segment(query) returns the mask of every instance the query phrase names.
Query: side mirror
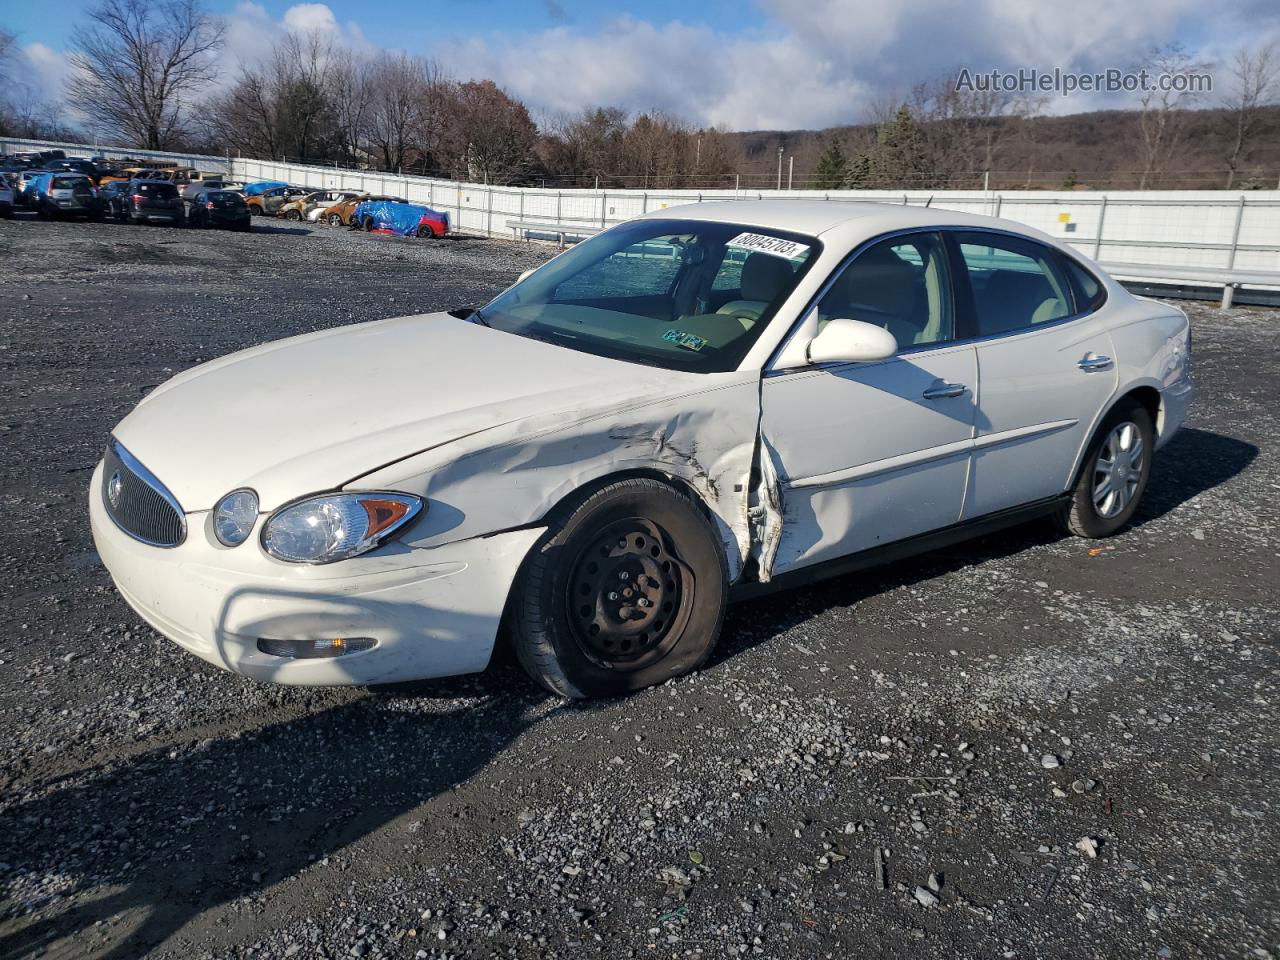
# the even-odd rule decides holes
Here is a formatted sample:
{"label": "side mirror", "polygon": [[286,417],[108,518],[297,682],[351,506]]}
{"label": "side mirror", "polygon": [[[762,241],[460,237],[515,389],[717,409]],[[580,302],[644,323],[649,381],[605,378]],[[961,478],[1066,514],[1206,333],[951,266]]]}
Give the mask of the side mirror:
{"label": "side mirror", "polygon": [[516,282],[518,283],[522,282],[535,272],[536,268],[530,268],[530,269],[523,271],[519,276]]}
{"label": "side mirror", "polygon": [[851,362],[867,362],[883,360],[895,356],[899,350],[895,337],[884,328],[860,320],[836,318],[829,321],[822,330],[806,347],[806,357],[812,363]]}

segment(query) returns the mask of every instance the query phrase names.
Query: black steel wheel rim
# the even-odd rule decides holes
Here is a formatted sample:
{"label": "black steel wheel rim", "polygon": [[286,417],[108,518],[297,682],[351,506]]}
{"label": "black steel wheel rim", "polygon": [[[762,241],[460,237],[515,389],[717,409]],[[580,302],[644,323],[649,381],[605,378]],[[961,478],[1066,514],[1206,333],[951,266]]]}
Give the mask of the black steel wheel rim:
{"label": "black steel wheel rim", "polygon": [[662,659],[678,640],[689,618],[694,592],[693,572],[671,551],[669,536],[655,522],[634,516],[614,522],[589,539],[572,562],[565,588],[566,611],[572,636],[585,656],[597,665],[611,670],[636,671]]}

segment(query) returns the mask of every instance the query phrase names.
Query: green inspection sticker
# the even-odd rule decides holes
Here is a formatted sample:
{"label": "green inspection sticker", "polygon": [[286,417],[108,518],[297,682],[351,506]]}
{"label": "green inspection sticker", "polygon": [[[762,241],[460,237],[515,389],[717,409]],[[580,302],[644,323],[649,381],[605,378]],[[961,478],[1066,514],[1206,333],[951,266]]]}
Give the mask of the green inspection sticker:
{"label": "green inspection sticker", "polygon": [[693,334],[671,329],[662,335],[663,340],[694,351],[700,351],[708,343],[706,339]]}

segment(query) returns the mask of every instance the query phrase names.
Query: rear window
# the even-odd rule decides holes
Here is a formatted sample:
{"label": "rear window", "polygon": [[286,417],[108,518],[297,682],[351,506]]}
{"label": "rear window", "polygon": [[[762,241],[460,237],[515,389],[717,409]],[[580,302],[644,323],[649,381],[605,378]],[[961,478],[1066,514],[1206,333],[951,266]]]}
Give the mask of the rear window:
{"label": "rear window", "polygon": [[137,192],[148,197],[161,199],[166,198],[172,198],[177,196],[177,190],[175,186],[166,182],[142,182],[137,185]]}
{"label": "rear window", "polygon": [[220,191],[218,192],[211,192],[207,194],[209,201],[218,206],[226,206],[231,207],[244,205],[244,199],[237,193],[226,191]]}
{"label": "rear window", "polygon": [[60,176],[52,178],[51,189],[72,189],[78,186],[86,185],[85,179],[80,176]]}

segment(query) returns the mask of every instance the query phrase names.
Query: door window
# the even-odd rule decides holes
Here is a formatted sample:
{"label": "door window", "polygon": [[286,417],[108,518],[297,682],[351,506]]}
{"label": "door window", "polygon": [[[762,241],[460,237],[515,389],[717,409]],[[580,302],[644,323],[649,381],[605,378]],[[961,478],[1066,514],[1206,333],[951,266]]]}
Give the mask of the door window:
{"label": "door window", "polygon": [[983,337],[1013,332],[1067,317],[1072,313],[1070,288],[1052,251],[1040,244],[1015,238],[984,234],[962,233],[957,236],[961,258],[971,287],[976,317],[976,336]]}
{"label": "door window", "polygon": [[863,252],[843,270],[818,305],[818,330],[833,318],[855,319],[887,328],[902,349],[948,341],[954,338],[954,314],[944,245],[938,233],[923,233],[884,240]]}

